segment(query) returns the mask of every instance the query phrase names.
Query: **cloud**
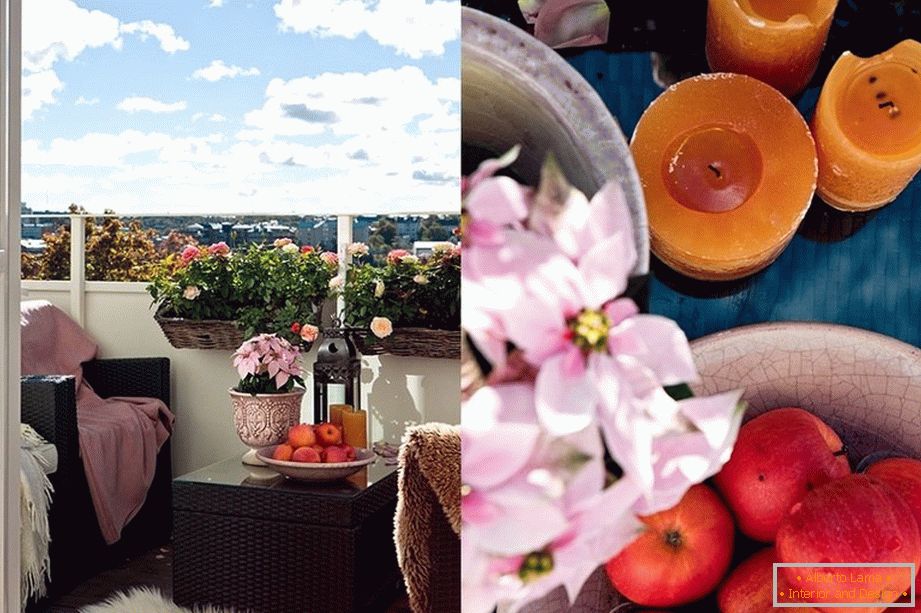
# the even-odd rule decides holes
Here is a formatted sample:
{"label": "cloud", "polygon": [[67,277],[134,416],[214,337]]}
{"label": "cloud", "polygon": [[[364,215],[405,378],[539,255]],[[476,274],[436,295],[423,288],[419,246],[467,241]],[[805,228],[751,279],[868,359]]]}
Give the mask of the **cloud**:
{"label": "cloud", "polygon": [[191,119],[192,123],[195,123],[202,119],[206,119],[211,122],[219,123],[227,121],[227,117],[221,114],[217,113],[209,114],[201,112],[197,112],[192,115]]}
{"label": "cloud", "polygon": [[166,53],[173,54],[179,51],[186,51],[190,49],[190,43],[186,40],[176,34],[172,26],[162,23],[158,23],[148,20],[128,23],[121,25],[120,30],[125,33],[132,34],[138,34],[141,39],[144,40],[151,36],[155,38],[159,41],[160,47]]}
{"label": "cloud", "polygon": [[148,97],[138,96],[124,98],[116,107],[119,110],[130,113],[141,112],[164,113],[169,113],[181,111],[186,109],[187,105],[186,101],[179,101],[172,103],[167,103]]}
{"label": "cloud", "polygon": [[193,79],[205,80],[211,82],[216,82],[225,78],[231,79],[240,76],[257,76],[261,73],[257,67],[244,68],[234,65],[227,65],[223,61],[218,59],[211,62],[208,66],[196,70],[191,74]]}
{"label": "cloud", "polygon": [[417,180],[426,182],[437,183],[444,183],[451,182],[454,178],[442,172],[430,172],[419,170],[417,170],[412,173],[412,177]]}
{"label": "cloud", "polygon": [[60,80],[54,70],[49,69],[23,75],[21,84],[22,92],[22,115],[24,119],[29,119],[37,111],[43,107],[54,102],[56,93],[63,89],[64,85]]}
{"label": "cloud", "polygon": [[209,8],[221,8],[223,5],[223,0],[210,0],[208,7]]}
{"label": "cloud", "polygon": [[[453,211],[459,210],[460,128],[460,80],[430,78],[416,65],[367,72],[333,73],[272,80],[266,85],[261,104],[204,137],[135,130],[90,133],[78,138],[32,139],[23,142],[23,200],[42,201],[57,209],[75,201],[92,210],[111,208],[123,213],[207,212],[214,202],[225,213],[260,212],[264,214],[297,211],[304,214]],[[131,108],[170,107],[183,102],[133,98],[121,101]],[[218,113],[196,109],[190,120],[200,128],[220,119]],[[223,134],[223,127],[242,123],[231,137]]]}
{"label": "cloud", "polygon": [[280,0],[273,8],[283,30],[323,37],[341,37],[353,39],[362,34],[368,35],[380,45],[393,48],[400,54],[415,59],[428,55],[443,55],[447,43],[458,38],[460,34],[460,3],[454,0],[379,0],[375,3],[364,0]]}
{"label": "cloud", "polygon": [[374,106],[381,104],[383,100],[380,98],[372,96],[367,96],[365,97],[357,98],[351,101],[356,104],[362,104]]}
{"label": "cloud", "polygon": [[93,106],[99,104],[101,98],[95,97],[91,98],[87,98],[81,95],[75,100],[75,105],[80,106],[80,105]]}
{"label": "cloud", "polygon": [[23,50],[22,57],[23,79],[23,120],[30,120],[39,109],[55,102],[55,95],[65,87],[54,69],[57,62],[72,61],[88,49],[106,47],[122,49],[124,34],[135,34],[145,37],[149,35],[157,36],[161,43],[161,48],[170,53],[189,48],[189,43],[176,35],[171,26],[148,21],[123,24],[115,17],[100,10],[91,10],[80,7],[74,0],[27,0],[23,5]]}
{"label": "cloud", "polygon": [[[266,88],[266,100],[262,107],[249,112],[243,117],[246,128],[237,135],[246,140],[265,140],[280,137],[294,137],[316,135],[328,132],[338,135],[371,135],[375,138],[389,138],[395,133],[406,131],[415,122],[429,119],[441,125],[451,125],[458,131],[460,122],[458,109],[460,92],[459,79],[430,80],[420,68],[413,66],[405,66],[398,69],[389,68],[367,73],[325,73],[310,77],[302,77],[289,80],[273,79]],[[375,98],[375,106],[363,102],[370,98]],[[356,98],[355,92],[362,92],[361,98]],[[332,122],[333,113],[339,120]]]}
{"label": "cloud", "polygon": [[308,108],[303,104],[282,104],[282,109],[285,116],[311,123],[330,124],[338,121],[338,115],[333,111],[321,110]]}

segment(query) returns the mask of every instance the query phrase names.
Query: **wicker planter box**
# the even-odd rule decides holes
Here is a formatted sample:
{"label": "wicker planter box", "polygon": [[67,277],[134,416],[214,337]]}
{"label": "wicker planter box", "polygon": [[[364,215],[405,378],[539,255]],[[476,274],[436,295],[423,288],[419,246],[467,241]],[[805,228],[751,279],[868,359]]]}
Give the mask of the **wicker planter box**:
{"label": "wicker planter box", "polygon": [[407,357],[423,357],[443,359],[459,359],[461,354],[461,332],[457,330],[445,330],[407,327],[403,328],[395,328],[390,336],[379,339],[369,332],[362,331],[354,336],[355,342],[360,352],[364,355],[374,355],[389,354]]}
{"label": "wicker planter box", "polygon": [[235,351],[244,341],[243,331],[239,327],[235,321],[209,320],[193,320],[181,318],[167,317],[157,312],[154,318],[172,346],[179,349],[215,349],[229,351]]}

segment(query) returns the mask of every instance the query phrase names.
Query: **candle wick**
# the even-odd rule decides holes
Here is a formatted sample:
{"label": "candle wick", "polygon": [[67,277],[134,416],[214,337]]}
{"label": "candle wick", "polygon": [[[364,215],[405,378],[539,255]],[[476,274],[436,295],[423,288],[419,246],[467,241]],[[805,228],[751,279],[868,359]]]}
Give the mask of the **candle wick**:
{"label": "candle wick", "polygon": [[709,169],[715,174],[717,178],[721,178],[722,174],[718,167],[714,164],[708,164],[708,169]]}
{"label": "candle wick", "polygon": [[896,104],[891,100],[878,104],[879,109],[888,108],[888,113],[890,117],[894,118],[900,114],[900,110]]}

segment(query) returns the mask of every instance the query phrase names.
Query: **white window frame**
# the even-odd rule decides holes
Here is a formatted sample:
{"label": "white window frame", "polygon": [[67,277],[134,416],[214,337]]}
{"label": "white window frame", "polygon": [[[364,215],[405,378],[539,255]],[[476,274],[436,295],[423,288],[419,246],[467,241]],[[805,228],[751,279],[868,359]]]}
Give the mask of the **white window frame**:
{"label": "white window frame", "polygon": [[21,57],[21,0],[0,0],[0,209],[3,213],[0,223],[0,347],[0,404],[0,449],[2,484],[0,488],[0,516],[3,520],[0,535],[0,611],[20,611],[19,431],[20,413],[20,338],[19,334],[20,268],[19,249],[21,229],[20,224]]}

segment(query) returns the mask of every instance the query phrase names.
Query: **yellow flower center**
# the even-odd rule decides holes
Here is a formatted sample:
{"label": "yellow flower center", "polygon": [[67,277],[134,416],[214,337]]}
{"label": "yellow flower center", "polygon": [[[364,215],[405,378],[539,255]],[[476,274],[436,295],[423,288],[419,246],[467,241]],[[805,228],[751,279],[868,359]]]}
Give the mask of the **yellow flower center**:
{"label": "yellow flower center", "polygon": [[519,578],[526,583],[536,580],[553,571],[554,565],[553,555],[547,550],[542,551],[534,552],[527,555],[522,562],[518,572]]}
{"label": "yellow flower center", "polygon": [[607,340],[611,324],[610,320],[602,311],[587,309],[570,321],[570,329],[573,343],[582,350],[589,351],[605,352],[607,348]]}

